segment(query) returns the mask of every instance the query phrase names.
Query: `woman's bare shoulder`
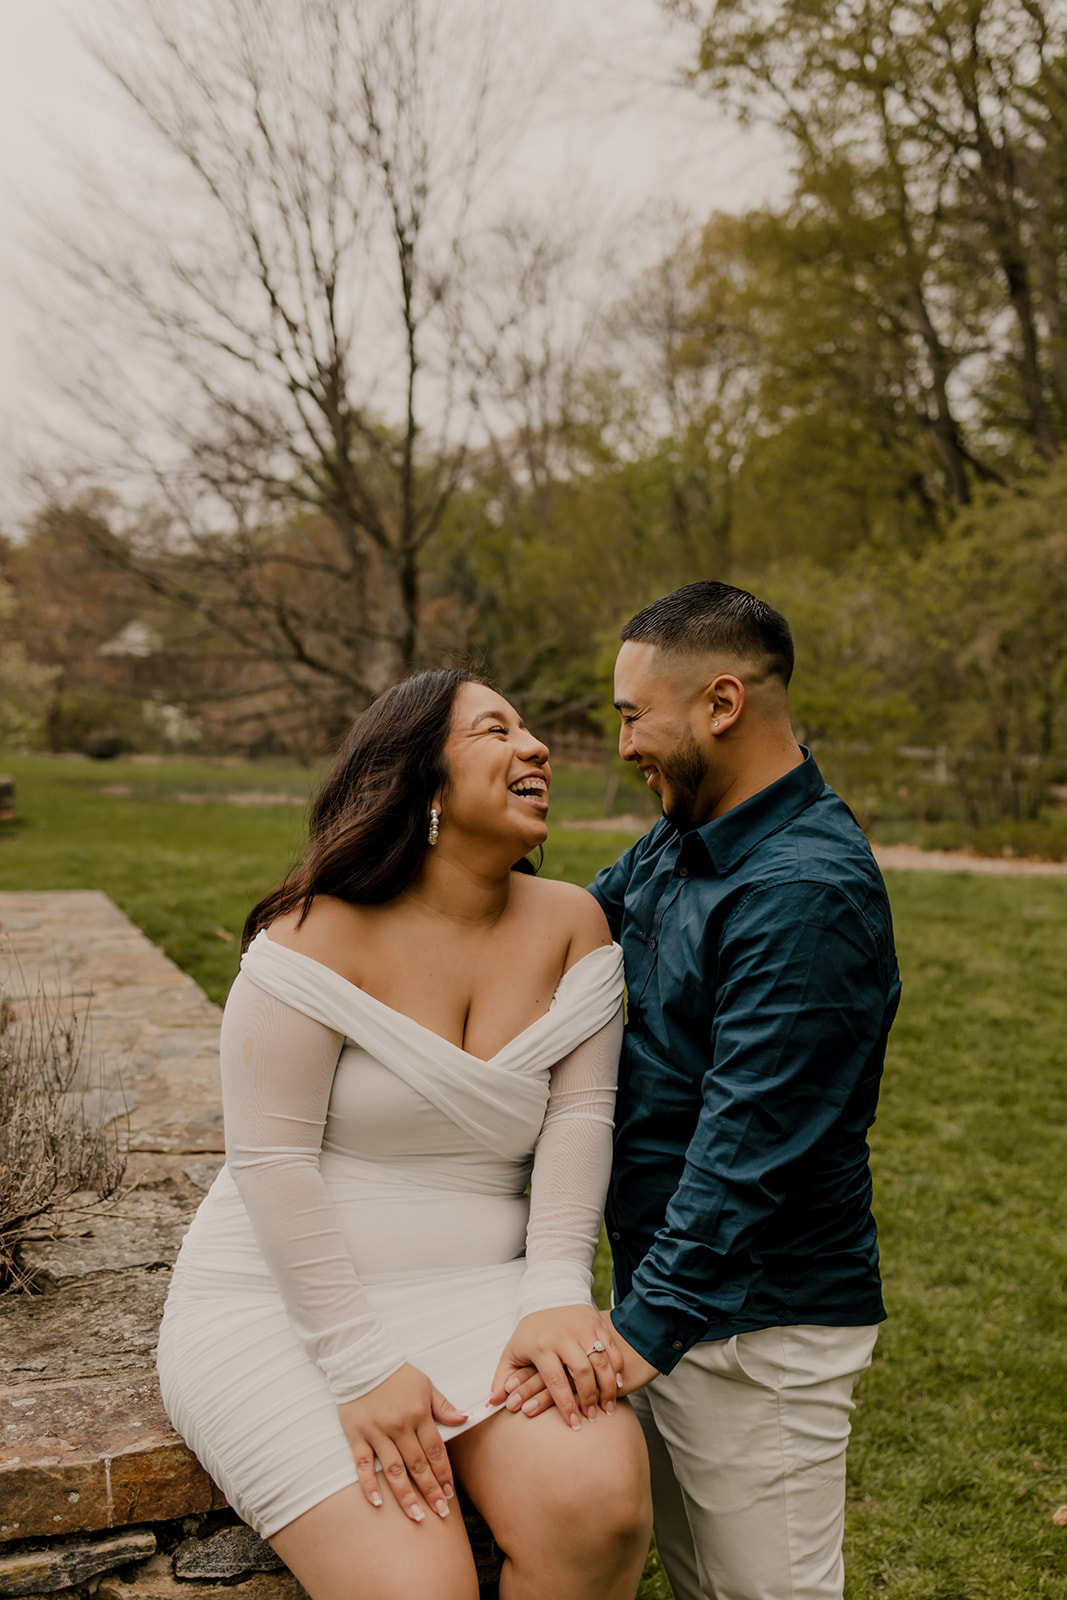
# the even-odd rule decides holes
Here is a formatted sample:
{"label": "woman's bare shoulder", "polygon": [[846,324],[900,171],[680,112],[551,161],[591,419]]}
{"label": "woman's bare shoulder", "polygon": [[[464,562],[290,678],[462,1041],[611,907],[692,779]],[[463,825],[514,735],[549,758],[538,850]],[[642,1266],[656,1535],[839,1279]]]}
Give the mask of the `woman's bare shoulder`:
{"label": "woman's bare shoulder", "polygon": [[564,971],[596,948],[612,944],[611,935],[603,912],[597,900],[585,889],[566,882],[527,876],[523,881],[525,891],[538,915],[550,918],[569,946]]}
{"label": "woman's bare shoulder", "polygon": [[366,908],[326,895],[318,895],[314,899],[306,916],[302,920],[298,911],[283,914],[268,926],[267,935],[270,941],[308,957],[351,979],[357,963],[357,956],[365,931]]}

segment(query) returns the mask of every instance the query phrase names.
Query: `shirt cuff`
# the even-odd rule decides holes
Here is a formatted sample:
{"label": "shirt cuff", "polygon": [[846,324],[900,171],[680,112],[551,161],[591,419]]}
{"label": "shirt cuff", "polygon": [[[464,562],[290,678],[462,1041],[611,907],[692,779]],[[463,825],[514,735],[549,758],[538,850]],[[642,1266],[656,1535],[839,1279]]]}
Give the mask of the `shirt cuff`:
{"label": "shirt cuff", "polygon": [[676,1307],[662,1309],[651,1306],[632,1290],[611,1312],[612,1322],[624,1339],[647,1361],[661,1373],[671,1372],[689,1349],[703,1338],[707,1327],[706,1322],[694,1318]]}

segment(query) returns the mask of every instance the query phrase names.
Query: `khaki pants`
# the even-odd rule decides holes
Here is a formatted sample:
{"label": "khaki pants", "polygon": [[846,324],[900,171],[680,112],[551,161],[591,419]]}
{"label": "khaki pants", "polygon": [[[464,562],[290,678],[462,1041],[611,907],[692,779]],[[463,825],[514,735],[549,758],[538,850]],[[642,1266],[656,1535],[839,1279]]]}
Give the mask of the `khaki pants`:
{"label": "khaki pants", "polygon": [[676,1600],[841,1600],[846,1448],[854,1382],[870,1364],[877,1328],[773,1327],[695,1346],[669,1375],[661,1376],[631,1399],[645,1431],[651,1460],[656,1540]]}

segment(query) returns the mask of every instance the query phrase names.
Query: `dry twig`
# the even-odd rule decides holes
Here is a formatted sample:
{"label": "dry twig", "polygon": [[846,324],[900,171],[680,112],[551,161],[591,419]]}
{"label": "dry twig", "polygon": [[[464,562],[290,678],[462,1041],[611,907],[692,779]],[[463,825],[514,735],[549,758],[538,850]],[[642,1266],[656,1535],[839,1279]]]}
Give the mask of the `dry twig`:
{"label": "dry twig", "polygon": [[40,1219],[62,1206],[74,1194],[88,1189],[109,1197],[120,1185],[127,1159],[115,1130],[87,1118],[83,1096],[87,1013],[80,1015],[61,997],[52,997],[40,990],[33,998],[16,1003],[0,995],[0,1293],[25,1284],[17,1262],[18,1246],[40,1230]]}

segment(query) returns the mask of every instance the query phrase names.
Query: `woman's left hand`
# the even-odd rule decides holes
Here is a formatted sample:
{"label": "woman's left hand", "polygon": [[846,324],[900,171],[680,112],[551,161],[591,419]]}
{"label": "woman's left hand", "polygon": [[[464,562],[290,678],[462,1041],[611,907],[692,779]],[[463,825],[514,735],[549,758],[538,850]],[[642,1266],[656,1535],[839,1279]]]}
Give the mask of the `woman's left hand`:
{"label": "woman's left hand", "polygon": [[531,1313],[518,1324],[499,1361],[490,1396],[490,1404],[506,1403],[514,1411],[523,1406],[525,1386],[536,1373],[547,1391],[547,1403],[554,1403],[572,1428],[580,1428],[582,1418],[595,1419],[598,1405],[609,1414],[615,1409],[623,1356],[610,1320],[591,1306],[573,1305]]}

